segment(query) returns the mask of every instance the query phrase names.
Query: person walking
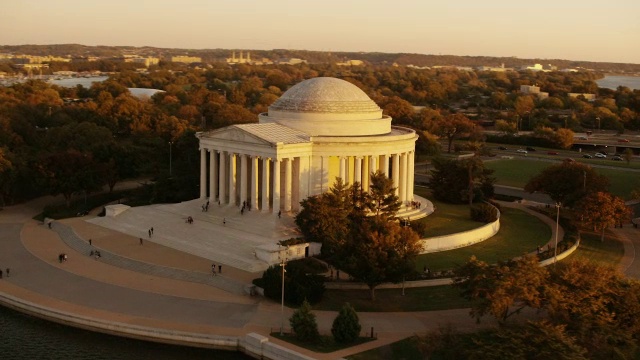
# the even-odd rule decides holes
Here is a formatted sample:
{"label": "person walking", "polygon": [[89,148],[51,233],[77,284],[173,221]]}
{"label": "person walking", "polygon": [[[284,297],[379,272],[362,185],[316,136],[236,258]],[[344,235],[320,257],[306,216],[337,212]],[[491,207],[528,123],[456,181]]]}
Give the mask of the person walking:
{"label": "person walking", "polygon": [[139,238],[139,245],[143,245],[143,239],[141,238]]}
{"label": "person walking", "polygon": [[90,247],[92,244],[92,239],[90,239],[88,240]]}
{"label": "person walking", "polygon": [[216,268],[215,264],[212,264],[211,268],[212,270],[212,276],[216,276]]}
{"label": "person walking", "polygon": [[218,267],[218,273],[221,274],[222,265],[219,264]]}
{"label": "person walking", "polygon": [[281,210],[279,210],[278,213],[278,217],[280,220],[281,216]]}

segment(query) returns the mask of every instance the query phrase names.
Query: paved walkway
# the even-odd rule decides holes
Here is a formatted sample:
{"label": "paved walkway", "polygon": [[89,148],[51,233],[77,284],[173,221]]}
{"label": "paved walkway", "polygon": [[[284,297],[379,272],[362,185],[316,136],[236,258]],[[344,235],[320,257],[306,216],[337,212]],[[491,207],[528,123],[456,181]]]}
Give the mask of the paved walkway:
{"label": "paved walkway", "polygon": [[[223,269],[223,276],[213,278],[210,274],[211,260],[170,248],[146,239],[143,245],[139,245],[139,238],[95,225],[78,218],[55,222],[52,229],[31,219],[47,201],[40,199],[29,203],[0,210],[0,267],[11,267],[11,276],[0,281],[0,294],[14,296],[40,305],[83,316],[141,326],[211,335],[238,336],[253,332],[267,336],[272,329],[279,328],[282,318],[280,305],[269,300],[242,295],[243,288],[256,274],[228,266]],[[384,345],[418,333],[423,333],[447,324],[462,330],[472,330],[492,323],[488,318],[479,325],[468,315],[467,309],[429,312],[387,313],[359,313],[363,330],[373,328],[379,337],[376,341],[329,354],[317,354],[271,338],[270,341],[281,344],[318,359],[334,359]],[[336,312],[316,311],[320,331],[328,334]],[[631,243],[640,243],[637,230],[626,227],[618,230],[625,233]],[[637,271],[640,275],[640,264],[631,260],[626,272]],[[103,256],[98,260],[87,256],[92,249],[99,249]],[[69,261],[58,263],[57,254],[68,253]],[[292,313],[291,309],[285,308],[284,314],[285,324]],[[94,245],[88,246],[89,237]]]}
{"label": "paved walkway", "polygon": [[[40,200],[0,210],[0,267],[11,267],[11,276],[0,281],[0,295],[12,296],[43,306],[92,318],[161,329],[199,333],[203,335],[241,336],[253,331],[268,336],[271,330],[279,328],[283,318],[286,326],[293,310],[286,308],[282,317],[280,304],[261,298],[242,295],[242,287],[256,275],[227,266],[220,277],[210,277],[210,260],[182,252],[145,239],[144,245],[139,245],[139,238],[94,225],[79,218],[53,222],[52,228],[31,219],[47,201]],[[379,340],[329,354],[317,354],[271,338],[271,341],[318,359],[335,359],[384,345],[418,333],[422,333],[449,324],[462,330],[470,330],[493,323],[488,320],[479,325],[469,316],[467,309],[431,312],[397,313],[360,313],[362,328],[368,330],[373,327]],[[336,312],[316,311],[318,323],[321,333],[329,334]],[[88,255],[92,249],[99,249],[103,256],[97,260]],[[61,253],[68,253],[69,261],[60,264],[57,257]],[[90,237],[93,245],[87,244]]]}

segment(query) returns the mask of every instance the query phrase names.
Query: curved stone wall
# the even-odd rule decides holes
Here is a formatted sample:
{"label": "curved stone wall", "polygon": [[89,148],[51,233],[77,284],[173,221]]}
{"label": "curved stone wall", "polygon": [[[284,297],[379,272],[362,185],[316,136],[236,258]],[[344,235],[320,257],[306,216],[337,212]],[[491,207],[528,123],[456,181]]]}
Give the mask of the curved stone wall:
{"label": "curved stone wall", "polygon": [[498,212],[498,219],[493,222],[472,230],[452,234],[429,238],[422,239],[423,250],[421,254],[431,253],[455,249],[472,245],[488,239],[497,234],[500,228],[500,212]]}

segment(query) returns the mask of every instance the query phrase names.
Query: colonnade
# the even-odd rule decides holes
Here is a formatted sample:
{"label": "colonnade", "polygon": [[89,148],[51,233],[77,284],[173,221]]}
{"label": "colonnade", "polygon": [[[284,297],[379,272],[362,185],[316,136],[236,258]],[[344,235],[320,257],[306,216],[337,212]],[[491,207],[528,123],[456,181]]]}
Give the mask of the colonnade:
{"label": "colonnade", "polygon": [[[297,204],[306,197],[326,191],[331,187],[336,176],[341,177],[346,184],[360,182],[364,191],[370,191],[370,175],[379,170],[392,179],[396,190],[396,194],[403,203],[413,200],[414,180],[414,151],[385,155],[351,156],[321,156],[311,157],[309,169],[302,167],[300,157],[292,157],[280,159],[221,150],[202,148],[200,152],[200,198],[231,206],[241,206],[246,203],[253,210],[259,210],[264,212],[297,210]],[[330,162],[338,165],[338,171],[334,175],[330,170]],[[302,170],[308,172],[305,179],[301,180]]]}
{"label": "colonnade", "polygon": [[407,151],[409,152],[396,153],[388,155],[348,156],[340,156],[339,175],[347,184],[360,182],[364,191],[369,191],[370,187],[371,174],[381,170],[387,177],[392,179],[394,185],[396,194],[403,203],[413,200],[414,182],[414,151]]}

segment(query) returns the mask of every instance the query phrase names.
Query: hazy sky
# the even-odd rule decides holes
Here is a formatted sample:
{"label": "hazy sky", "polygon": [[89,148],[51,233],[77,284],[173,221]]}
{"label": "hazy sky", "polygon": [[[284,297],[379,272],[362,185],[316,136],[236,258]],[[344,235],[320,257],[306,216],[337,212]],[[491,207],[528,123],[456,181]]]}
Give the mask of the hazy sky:
{"label": "hazy sky", "polygon": [[465,55],[514,56],[525,58],[547,58],[640,63],[640,0],[537,0],[531,1],[493,0],[222,0],[17,0],[3,2],[0,14],[0,45],[77,43],[88,45],[121,45],[184,48],[212,48],[265,49],[282,48],[330,51],[367,51]]}

